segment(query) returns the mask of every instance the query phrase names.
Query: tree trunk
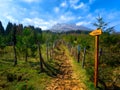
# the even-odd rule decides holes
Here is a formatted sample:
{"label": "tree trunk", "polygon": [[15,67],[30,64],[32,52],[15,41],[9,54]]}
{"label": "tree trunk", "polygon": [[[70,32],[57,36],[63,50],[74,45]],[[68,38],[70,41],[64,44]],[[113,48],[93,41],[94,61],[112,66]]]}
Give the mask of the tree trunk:
{"label": "tree trunk", "polygon": [[50,49],[50,61],[52,59],[51,48]]}
{"label": "tree trunk", "polygon": [[17,64],[17,56],[16,52],[15,43],[13,44],[14,56],[14,66],[18,65]]}
{"label": "tree trunk", "polygon": [[43,71],[43,59],[41,53],[40,41],[39,43],[38,41],[38,50],[39,54],[40,66],[41,71]]}
{"label": "tree trunk", "polygon": [[49,56],[48,51],[49,49],[48,42],[46,46],[47,46],[46,50],[47,48],[47,60],[49,60]]}

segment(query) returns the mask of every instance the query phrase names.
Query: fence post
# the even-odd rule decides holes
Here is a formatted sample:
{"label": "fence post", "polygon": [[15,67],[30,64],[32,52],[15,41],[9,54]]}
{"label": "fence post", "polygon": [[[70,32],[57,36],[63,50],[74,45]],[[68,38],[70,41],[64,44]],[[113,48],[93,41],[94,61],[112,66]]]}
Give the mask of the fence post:
{"label": "fence post", "polygon": [[82,68],[84,68],[85,58],[86,51],[86,47],[84,47],[84,50],[82,62]]}
{"label": "fence post", "polygon": [[80,61],[80,45],[78,45],[78,64]]}

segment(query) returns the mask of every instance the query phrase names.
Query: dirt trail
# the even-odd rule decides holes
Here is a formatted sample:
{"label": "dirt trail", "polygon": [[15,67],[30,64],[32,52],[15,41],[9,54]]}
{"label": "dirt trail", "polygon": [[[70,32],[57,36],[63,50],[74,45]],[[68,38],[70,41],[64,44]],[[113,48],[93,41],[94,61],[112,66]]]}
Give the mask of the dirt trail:
{"label": "dirt trail", "polygon": [[59,68],[61,72],[62,73],[57,75],[57,76],[58,77],[52,80],[51,84],[46,87],[46,90],[88,90],[86,89],[85,88],[84,84],[79,81],[75,76],[75,73],[73,73],[72,65],[71,64],[70,59],[66,54],[65,50],[62,50],[62,53],[58,53],[55,58],[56,61],[57,59],[60,63],[59,64]]}

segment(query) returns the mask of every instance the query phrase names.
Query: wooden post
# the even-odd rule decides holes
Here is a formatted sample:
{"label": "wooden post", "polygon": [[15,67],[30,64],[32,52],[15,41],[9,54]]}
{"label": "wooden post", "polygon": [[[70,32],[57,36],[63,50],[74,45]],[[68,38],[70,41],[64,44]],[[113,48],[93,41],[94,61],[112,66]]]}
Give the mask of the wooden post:
{"label": "wooden post", "polygon": [[94,73],[94,84],[96,88],[98,85],[98,67],[99,55],[99,36],[97,36],[99,35],[95,36],[95,65],[94,70],[95,68]]}
{"label": "wooden post", "polygon": [[80,61],[80,51],[78,51],[78,64]]}
{"label": "wooden post", "polygon": [[98,68],[99,54],[99,34],[100,36],[102,34],[102,30],[98,28],[98,29],[95,30],[88,34],[92,35],[90,36],[95,36],[95,63],[94,70],[95,68],[94,73],[94,86],[97,87],[98,85]]}
{"label": "wooden post", "polygon": [[85,56],[86,52],[86,48],[85,46],[84,51],[82,62],[82,68],[84,68]]}
{"label": "wooden post", "polygon": [[80,46],[79,44],[77,48],[78,50],[78,64],[80,61]]}

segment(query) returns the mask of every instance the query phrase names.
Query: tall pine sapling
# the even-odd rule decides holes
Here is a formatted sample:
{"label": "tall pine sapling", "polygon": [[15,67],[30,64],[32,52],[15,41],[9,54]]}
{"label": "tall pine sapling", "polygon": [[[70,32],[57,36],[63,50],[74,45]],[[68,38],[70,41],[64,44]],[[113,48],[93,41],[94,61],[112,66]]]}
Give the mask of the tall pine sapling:
{"label": "tall pine sapling", "polygon": [[101,17],[100,15],[95,19],[98,21],[92,24],[97,28],[102,29],[102,31],[106,33],[110,33],[114,31],[114,27],[116,26],[108,27],[109,23],[107,22],[108,23],[104,22],[103,17]]}

